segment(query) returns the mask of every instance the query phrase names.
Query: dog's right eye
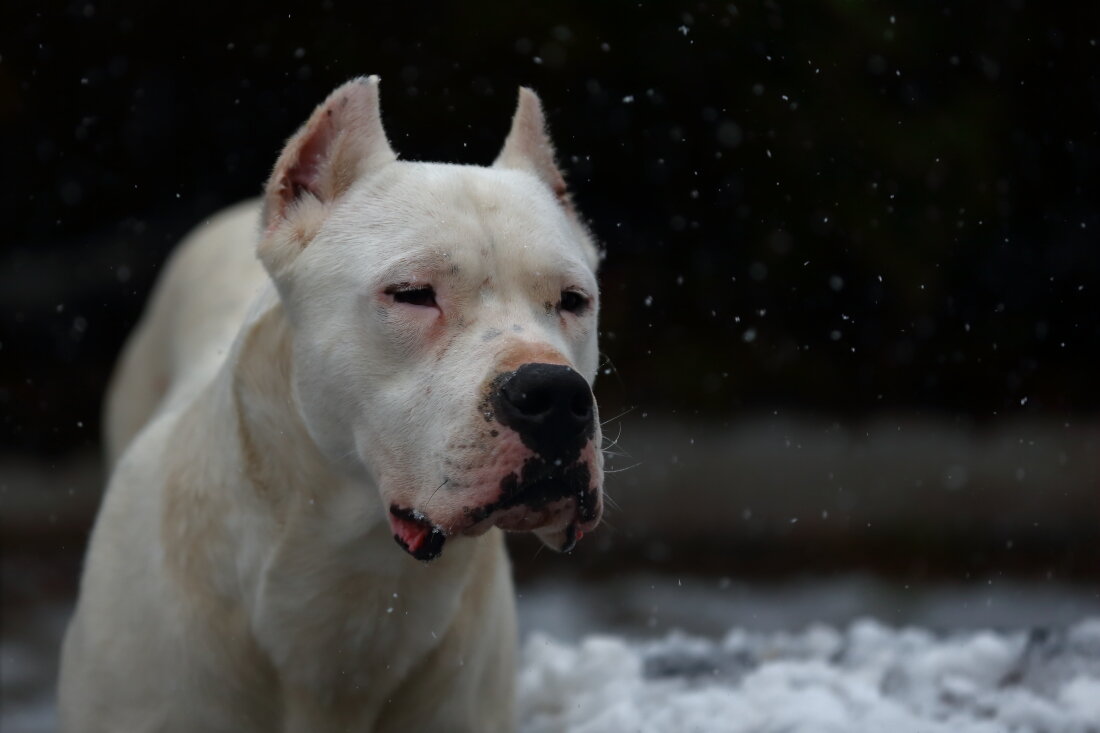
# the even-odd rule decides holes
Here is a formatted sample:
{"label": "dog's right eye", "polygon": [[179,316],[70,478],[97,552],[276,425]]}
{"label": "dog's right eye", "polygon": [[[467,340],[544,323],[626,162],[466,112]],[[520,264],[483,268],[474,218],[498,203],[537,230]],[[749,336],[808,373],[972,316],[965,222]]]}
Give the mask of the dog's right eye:
{"label": "dog's right eye", "polygon": [[413,287],[407,287],[396,286],[387,289],[385,293],[390,294],[394,298],[395,302],[424,307],[437,307],[435,292],[431,286]]}

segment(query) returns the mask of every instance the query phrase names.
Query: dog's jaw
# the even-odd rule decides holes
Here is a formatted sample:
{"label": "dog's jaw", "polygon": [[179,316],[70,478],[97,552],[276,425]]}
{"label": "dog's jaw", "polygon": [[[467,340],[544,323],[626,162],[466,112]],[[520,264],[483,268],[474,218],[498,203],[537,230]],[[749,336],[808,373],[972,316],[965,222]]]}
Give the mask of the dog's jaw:
{"label": "dog's jaw", "polygon": [[566,553],[570,552],[575,548],[576,544],[583,536],[585,532],[574,522],[563,529],[553,530],[538,530],[534,533],[545,545],[559,552]]}
{"label": "dog's jaw", "polygon": [[[590,498],[580,500],[568,499],[558,502],[560,507],[538,511],[522,505],[508,509],[482,508],[492,513],[461,530],[460,535],[467,537],[477,537],[495,527],[508,531],[530,531],[552,550],[564,553],[572,552],[579,540],[599,522],[600,509],[597,491],[589,491]],[[392,505],[389,511],[389,521],[396,543],[415,559],[428,563],[439,557],[449,536],[445,530],[419,511]],[[564,526],[557,518],[564,514],[566,518]],[[551,524],[546,524],[548,516]]]}
{"label": "dog's jaw", "polygon": [[[580,452],[576,460],[565,466],[554,465],[527,450],[521,466],[494,483],[488,480],[474,484],[484,486],[480,502],[450,509],[447,502],[436,500],[432,510],[418,509],[396,502],[390,504],[388,516],[395,542],[415,559],[428,562],[439,556],[446,541],[452,537],[477,537],[495,527],[508,532],[531,532],[555,552],[570,552],[583,536],[598,526],[602,513],[602,469],[593,443],[589,442]],[[516,451],[506,450],[514,440],[501,435],[506,445],[502,449],[503,454],[515,456]],[[469,485],[458,491],[471,491]]]}

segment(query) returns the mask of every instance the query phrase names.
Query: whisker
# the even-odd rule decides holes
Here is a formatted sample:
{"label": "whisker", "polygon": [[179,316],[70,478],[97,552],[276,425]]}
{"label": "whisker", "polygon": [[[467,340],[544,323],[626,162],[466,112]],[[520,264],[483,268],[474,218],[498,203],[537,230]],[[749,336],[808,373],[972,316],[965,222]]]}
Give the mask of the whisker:
{"label": "whisker", "polygon": [[619,427],[619,431],[614,439],[604,436],[604,440],[609,441],[605,447],[609,448],[613,447],[617,445],[621,437],[622,428],[622,424],[620,422]]}
{"label": "whisker", "polygon": [[613,442],[616,443],[618,442],[622,435],[623,426],[621,422],[618,425],[618,430],[615,438]]}
{"label": "whisker", "polygon": [[[618,446],[622,431],[622,423],[619,423],[619,430],[614,440],[612,440],[602,449],[605,454],[613,455],[610,450]],[[628,451],[623,451],[621,455],[630,455]]]}
{"label": "whisker", "polygon": [[625,410],[615,416],[601,422],[601,426],[605,426],[612,422],[621,418],[637,409],[637,406],[631,406]]}
{"label": "whisker", "polygon": [[425,511],[429,505],[436,494],[445,484],[449,482],[449,477],[447,477],[432,493],[429,498],[424,507]]}
{"label": "whisker", "polygon": [[600,352],[600,356],[604,359],[604,363],[600,365],[601,369],[606,366],[610,366],[612,373],[621,386],[625,386],[618,370],[608,354]]}
{"label": "whisker", "polygon": [[623,468],[615,469],[604,469],[604,474],[612,474],[630,470],[637,467],[641,466],[644,462],[639,462]]}

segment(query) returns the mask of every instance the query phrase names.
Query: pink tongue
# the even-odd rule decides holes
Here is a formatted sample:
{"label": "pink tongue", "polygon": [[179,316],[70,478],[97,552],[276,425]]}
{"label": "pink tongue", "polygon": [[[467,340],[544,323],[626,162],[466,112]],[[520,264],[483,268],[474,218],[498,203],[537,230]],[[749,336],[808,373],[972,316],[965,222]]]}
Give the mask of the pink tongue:
{"label": "pink tongue", "polygon": [[424,545],[431,532],[430,525],[403,517],[395,516],[391,514],[390,519],[393,532],[407,548],[410,553],[418,553]]}

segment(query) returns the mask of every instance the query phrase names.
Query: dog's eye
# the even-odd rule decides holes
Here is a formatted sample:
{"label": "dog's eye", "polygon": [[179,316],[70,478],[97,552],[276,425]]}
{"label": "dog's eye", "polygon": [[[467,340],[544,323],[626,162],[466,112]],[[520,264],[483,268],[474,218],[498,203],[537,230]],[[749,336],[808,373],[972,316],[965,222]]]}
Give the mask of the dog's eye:
{"label": "dog's eye", "polygon": [[403,286],[395,286],[385,291],[392,296],[396,302],[417,306],[430,307],[436,307],[437,304],[434,289],[430,286],[413,287]]}
{"label": "dog's eye", "polygon": [[560,310],[576,314],[582,313],[588,308],[589,301],[587,297],[578,292],[569,290],[561,291],[560,301],[558,306]]}

